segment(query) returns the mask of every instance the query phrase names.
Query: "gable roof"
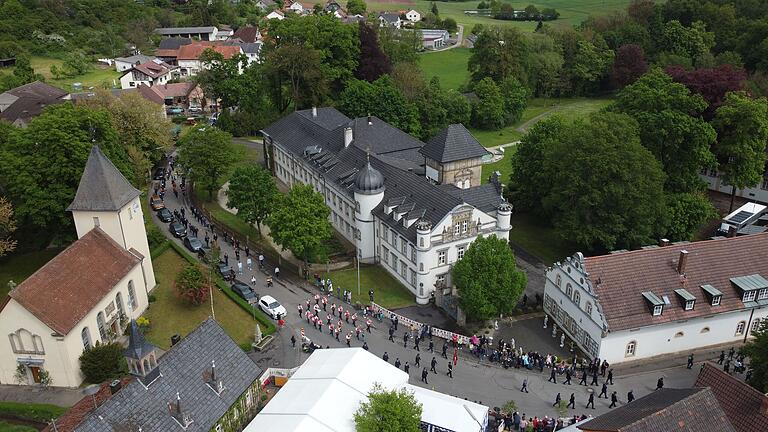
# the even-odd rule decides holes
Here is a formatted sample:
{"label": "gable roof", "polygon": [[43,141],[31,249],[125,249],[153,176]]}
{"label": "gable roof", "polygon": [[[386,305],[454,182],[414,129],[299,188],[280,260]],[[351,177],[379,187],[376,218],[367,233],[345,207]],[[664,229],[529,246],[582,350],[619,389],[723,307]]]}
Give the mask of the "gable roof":
{"label": "gable roof", "polygon": [[243,52],[247,54],[259,54],[260,51],[263,44],[259,41],[260,42],[246,43],[242,43],[240,46]]}
{"label": "gable roof", "polygon": [[146,341],[135,320],[131,319],[130,323],[129,342],[128,346],[124,349],[124,356],[130,358],[138,360],[142,360],[146,355],[155,350],[154,345]]}
{"label": "gable roof", "polygon": [[184,37],[170,37],[161,39],[158,45],[158,50],[176,50],[182,46],[187,45],[192,43],[192,39]]}
{"label": "gable roof", "polygon": [[[212,318],[208,318],[181,341],[169,349],[158,361],[159,377],[146,388],[138,378],[129,383],[85,418],[74,430],[80,432],[109,432],[136,431],[141,426],[145,432],[183,430],[168,411],[168,403],[176,401],[176,392],[180,394],[182,409],[188,412],[193,422],[186,428],[186,432],[208,432],[237,400],[259,377],[261,370]],[[207,383],[205,374],[210,371],[212,361],[216,361],[216,379],[222,381],[224,389],[219,395]]]}
{"label": "gable roof", "polygon": [[153,60],[154,57],[141,54],[136,54],[138,55],[134,55],[126,57],[119,57],[113,60],[132,64],[139,64],[148,62]]}
{"label": "gable roof", "polygon": [[225,59],[229,59],[241,53],[241,49],[239,46],[225,45],[215,45],[209,44],[195,43],[193,44],[181,46],[178,51],[177,58],[179,60],[197,60],[204,51],[209,48],[221,54]]}
{"label": "gable roof", "polygon": [[200,27],[179,27],[157,28],[155,29],[155,33],[162,35],[191,34],[199,34],[212,33],[218,30],[215,26],[202,26]]}
{"label": "gable roof", "polygon": [[64,102],[64,98],[70,93],[39,81],[35,81],[30,83],[11,89],[1,94],[0,96],[9,96],[13,101],[9,106],[0,112],[0,119],[6,120],[13,123],[19,120],[26,123],[33,118],[41,114],[44,109],[48,106]]}
{"label": "gable roof", "polygon": [[133,187],[123,175],[103,153],[98,146],[94,145],[87,161],[74,199],[67,209],[69,211],[81,210],[90,211],[115,211],[120,209],[136,197],[140,195],[140,191]]}
{"label": "gable roof", "polygon": [[100,301],[140,262],[139,258],[123,248],[97,226],[87,233],[59,254],[10,292],[9,296],[50,328],[61,335],[67,335],[93,308]]}
{"label": "gable roof", "polygon": [[170,66],[164,63],[161,64],[154,61],[148,61],[148,62],[133,66],[133,68],[153,78],[157,78],[167,74],[170,72],[171,68]]}
{"label": "gable roof", "polygon": [[157,85],[149,87],[141,84],[138,88],[143,95],[153,101],[158,100],[163,103],[166,98],[185,97],[189,95],[197,86],[196,82],[186,81],[188,82],[173,83]]}
{"label": "gable roof", "polygon": [[233,38],[238,38],[245,43],[251,43],[256,42],[259,33],[257,27],[253,26],[244,26],[237,29],[233,34]]}
{"label": "gable roof", "polygon": [[[743,309],[761,303],[745,304],[740,292],[730,279],[736,277],[757,274],[768,276],[768,233],[681,244],[585,258],[585,267],[594,290],[597,295],[610,331],[629,329]],[[642,293],[649,291],[661,298],[667,297],[671,304],[665,305],[661,315],[652,316]],[[674,290],[684,288],[697,298],[693,310],[685,311],[678,301]],[[703,285],[710,285],[723,293],[720,304],[712,307]],[[684,276],[679,275],[676,266],[682,249],[689,252]],[[768,304],[767,300],[759,301]]]}
{"label": "gable roof", "polygon": [[764,432],[768,430],[768,397],[744,382],[728,374],[711,364],[705,363],[697,378],[695,386],[700,387],[708,387],[712,392],[731,423],[737,432]]}
{"label": "gable roof", "polygon": [[703,388],[678,389],[664,388],[653,392],[628,404],[619,407],[583,424],[579,425],[579,429],[586,432],[643,432],[666,431],[682,431],[697,432],[709,430],[716,424],[718,431],[735,432],[711,391]]}
{"label": "gable roof", "polygon": [[489,153],[471,134],[462,124],[452,124],[441,131],[428,142],[420,151],[424,156],[438,162],[443,163],[475,158],[482,157]]}
{"label": "gable roof", "polygon": [[394,13],[382,12],[384,13],[380,13],[379,18],[382,19],[391,24],[396,23],[401,20],[400,19],[400,15],[395,13]]}

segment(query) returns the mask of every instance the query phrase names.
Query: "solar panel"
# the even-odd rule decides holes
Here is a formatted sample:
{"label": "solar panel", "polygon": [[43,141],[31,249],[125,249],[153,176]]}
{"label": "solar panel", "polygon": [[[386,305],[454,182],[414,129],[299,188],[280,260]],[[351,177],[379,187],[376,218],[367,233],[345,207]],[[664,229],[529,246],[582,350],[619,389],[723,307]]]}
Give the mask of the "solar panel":
{"label": "solar panel", "polygon": [[754,215],[754,213],[746,211],[741,211],[734,216],[729,220],[735,223],[739,224],[743,222],[749,218]]}

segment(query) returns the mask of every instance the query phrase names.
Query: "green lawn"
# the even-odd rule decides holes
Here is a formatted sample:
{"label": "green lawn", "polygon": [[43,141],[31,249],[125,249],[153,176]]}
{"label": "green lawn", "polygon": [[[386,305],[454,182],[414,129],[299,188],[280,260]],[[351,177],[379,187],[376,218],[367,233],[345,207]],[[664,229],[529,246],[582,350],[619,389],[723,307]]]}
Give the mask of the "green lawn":
{"label": "green lawn", "polygon": [[342,290],[347,289],[353,291],[353,301],[360,301],[364,303],[368,301],[368,290],[374,289],[374,299],[376,303],[389,309],[410,306],[414,304],[414,295],[380,266],[360,266],[360,295],[357,294],[357,269],[352,269],[330,272],[329,277],[333,281],[334,287],[341,287]]}
{"label": "green lawn", "polygon": [[512,170],[511,161],[512,156],[516,150],[516,146],[505,147],[505,156],[499,161],[482,165],[482,183],[487,183],[488,179],[492,172],[497,171],[501,172],[501,177],[502,183],[506,185]]}
{"label": "green lawn", "polygon": [[[53,79],[50,69],[51,65],[62,66],[63,60],[45,57],[33,56],[31,59],[31,64],[36,73],[43,75],[49,84],[70,92],[74,91],[72,85],[74,83],[82,83],[82,87],[83,91],[93,88],[110,88],[115,84],[119,88],[119,78],[121,73],[117,72],[114,67],[98,64],[94,64],[94,69],[86,74],[70,78],[65,78],[57,80]],[[0,73],[12,73],[13,68],[9,68]]]}
{"label": "green lawn", "polygon": [[17,285],[32,274],[59,253],[62,249],[44,249],[46,250],[25,253],[15,254],[0,259],[0,299],[3,299],[9,291],[8,282],[12,279]]}
{"label": "green lawn", "polygon": [[36,428],[29,426],[11,424],[5,421],[0,421],[0,432],[37,432]]}
{"label": "green lawn", "polygon": [[439,52],[426,52],[419,55],[419,63],[428,81],[434,76],[439,76],[441,87],[445,89],[458,89],[469,81],[469,73],[467,68],[468,62],[471,52],[470,48],[458,48]]}
{"label": "green lawn", "polygon": [[[146,334],[147,338],[158,347],[165,349],[169,348],[171,335],[178,334],[184,336],[193,330],[211,314],[210,302],[197,306],[192,306],[178,298],[173,288],[173,284],[177,273],[188,263],[175,250],[169,249],[157,258],[153,260],[153,264],[158,285],[152,293],[157,299],[144,314],[150,321],[151,328]],[[255,322],[251,316],[219,290],[215,288],[213,292],[214,306],[217,320],[222,326],[230,337],[238,344],[248,344],[253,341],[255,329]]]}
{"label": "green lawn", "polygon": [[533,214],[514,212],[511,219],[512,230],[510,232],[510,241],[518,245],[524,249],[529,253],[541,259],[545,264],[549,265],[555,262],[560,261],[577,251],[576,247],[559,237],[555,232],[553,227]]}
{"label": "green lawn", "polygon": [[67,409],[56,405],[46,404],[37,404],[2,401],[0,404],[0,414],[8,415],[12,415],[36,421],[47,422],[54,418],[58,417],[64,413]]}

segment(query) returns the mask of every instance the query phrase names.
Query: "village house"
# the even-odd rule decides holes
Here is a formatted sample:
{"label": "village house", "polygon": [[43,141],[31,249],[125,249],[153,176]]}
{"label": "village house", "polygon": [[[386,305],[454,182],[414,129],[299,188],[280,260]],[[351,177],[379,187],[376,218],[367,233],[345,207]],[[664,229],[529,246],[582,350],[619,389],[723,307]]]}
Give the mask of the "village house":
{"label": "village house", "polygon": [[188,38],[201,41],[213,41],[217,40],[218,28],[214,26],[205,26],[203,27],[182,27],[160,28],[155,29],[155,33],[163,37],[179,37]]}
{"label": "village house", "polygon": [[421,14],[417,11],[412,9],[405,12],[405,16],[408,21],[412,23],[416,23],[421,21]]}
{"label": "village house", "polygon": [[431,50],[439,49],[444,47],[448,45],[450,35],[448,31],[439,29],[422,29],[418,30],[421,34],[422,40],[422,45],[424,49]]}
{"label": "village house", "polygon": [[437,287],[450,287],[450,267],[462,257],[469,246],[478,236],[494,235],[508,240],[510,226],[511,206],[502,199],[499,181],[481,185],[481,161],[488,153],[462,125],[450,125],[426,144],[376,117],[350,119],[333,108],[314,108],[292,113],[263,129],[266,148],[266,165],[279,180],[289,186],[299,183],[312,185],[322,195],[331,211],[329,221],[345,239],[356,245],[358,258],[363,262],[378,263],[412,292],[418,304],[426,304]]}
{"label": "village house", "polygon": [[141,85],[149,86],[162,85],[168,83],[173,77],[173,75],[177,68],[166,63],[156,60],[133,66],[122,74],[119,79],[122,89],[136,88]]}
{"label": "village house", "polygon": [[119,57],[114,59],[115,68],[117,72],[122,72],[126,71],[130,69],[134,66],[149,62],[155,60],[155,57],[138,54],[133,56],[125,57]]}
{"label": "village house", "polygon": [[0,94],[0,119],[8,122],[17,127],[26,127],[33,118],[41,114],[46,107],[64,102],[70,99],[69,93],[56,87],[51,86],[39,81],[36,81],[14,88]]}
{"label": "village house", "polygon": [[[752,201],[756,201],[768,204],[768,169],[760,182],[754,186],[736,190],[736,196]],[[708,189],[726,194],[731,196],[732,190],[732,186],[726,183],[721,175],[716,168],[703,168],[700,173],[700,178],[705,181]]]}
{"label": "village house", "polygon": [[270,12],[270,13],[266,15],[266,19],[276,19],[281,20],[285,19],[285,16],[283,12],[279,10],[274,10]]}
{"label": "village house", "polygon": [[89,156],[75,197],[67,210],[72,212],[78,237],[75,242],[11,291],[0,310],[0,331],[7,335],[6,345],[0,350],[0,381],[4,384],[33,384],[48,383],[53,386],[77,387],[84,381],[78,360],[82,352],[100,342],[104,343],[114,340],[121,335],[131,319],[137,318],[147,308],[149,291],[156,285],[140,202],[140,191],[134,188],[95,145]]}
{"label": "village house", "polygon": [[137,88],[139,92],[144,98],[156,103],[162,105],[164,114],[167,107],[180,107],[186,112],[202,112],[213,105],[213,101],[206,99],[201,87],[193,82],[182,82],[150,87],[146,86],[141,86]]}
{"label": "village house", "polygon": [[744,343],[768,315],[768,237],[766,233],[746,236],[670,244],[664,239],[660,245],[633,251],[618,251],[612,254],[585,258],[580,252],[550,267],[545,275],[544,310],[560,331],[565,333],[588,357],[604,359],[613,364],[719,345]]}
{"label": "village house", "polygon": [[379,18],[380,27],[388,27],[386,26],[393,27],[399,29],[402,27],[402,22],[398,13],[383,12],[379,14],[378,20]]}
{"label": "village house", "polygon": [[254,4],[262,10],[262,12],[266,12],[266,11],[276,7],[276,3],[272,0],[259,0]]}
{"label": "village house", "polygon": [[188,45],[184,45],[179,48],[177,56],[177,61],[179,69],[179,73],[181,77],[188,77],[197,75],[204,67],[203,63],[200,59],[200,57],[206,49],[210,49],[222,55],[225,60],[230,59],[244,52],[239,45],[216,45],[201,43],[193,43]]}

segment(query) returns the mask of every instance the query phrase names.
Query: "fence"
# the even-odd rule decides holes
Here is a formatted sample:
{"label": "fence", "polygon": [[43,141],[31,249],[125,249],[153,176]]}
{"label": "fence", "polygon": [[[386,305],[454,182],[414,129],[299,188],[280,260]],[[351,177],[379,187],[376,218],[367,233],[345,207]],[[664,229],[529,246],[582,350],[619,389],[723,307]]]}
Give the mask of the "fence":
{"label": "fence", "polygon": [[431,333],[432,335],[449,341],[456,337],[460,345],[470,345],[470,337],[449,331],[424,324],[407,317],[401,315],[387,309],[373,302],[371,304],[374,310],[378,310],[384,313],[386,318],[397,317],[399,323],[406,325],[410,327],[414,327],[421,331],[425,326],[431,329]]}

